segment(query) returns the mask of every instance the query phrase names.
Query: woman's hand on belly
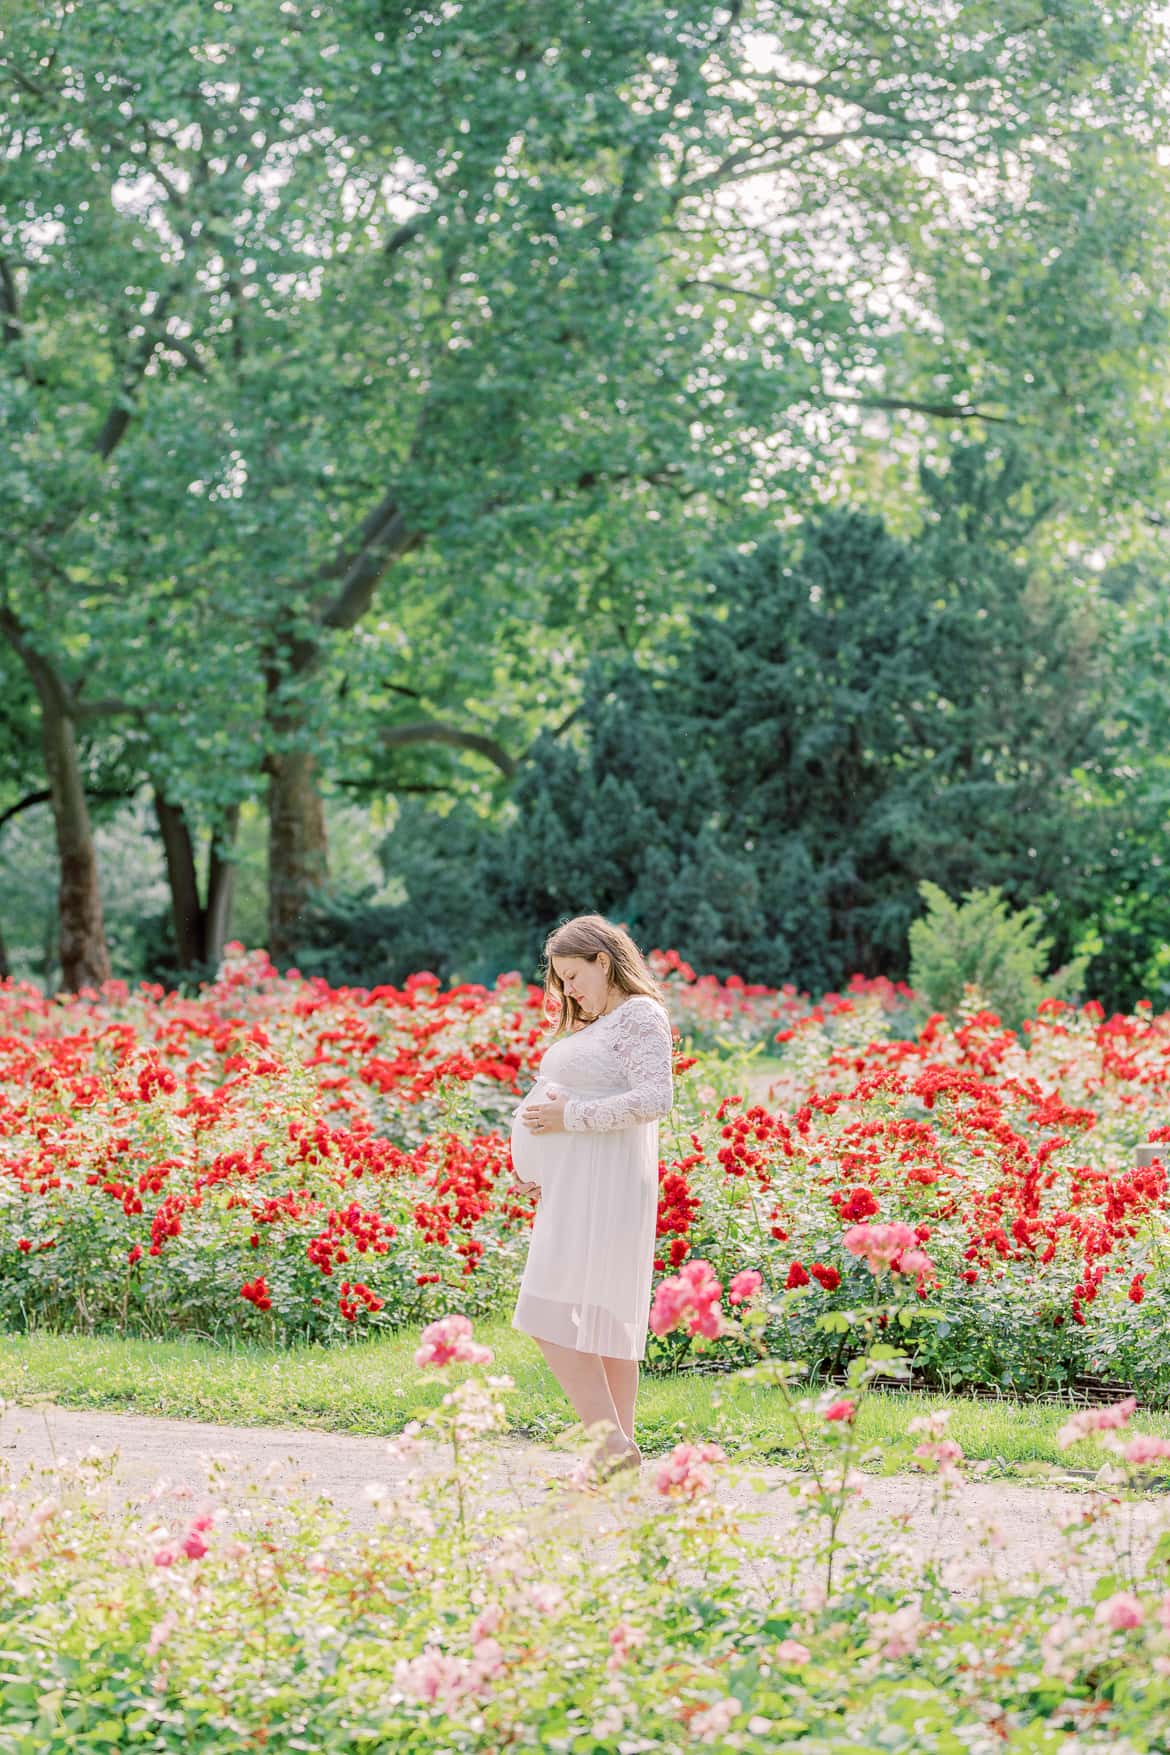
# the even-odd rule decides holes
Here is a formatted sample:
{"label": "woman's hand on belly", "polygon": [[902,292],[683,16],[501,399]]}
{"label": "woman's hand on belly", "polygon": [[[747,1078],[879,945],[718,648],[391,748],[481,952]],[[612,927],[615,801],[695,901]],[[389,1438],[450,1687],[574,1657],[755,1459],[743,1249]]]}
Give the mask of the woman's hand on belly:
{"label": "woman's hand on belly", "polygon": [[538,1083],[523,1101],[514,1114],[511,1126],[509,1176],[519,1194],[539,1193],[543,1154],[539,1143],[541,1132],[532,1130],[526,1124],[528,1105],[545,1094]]}
{"label": "woman's hand on belly", "polygon": [[567,1099],[564,1095],[551,1095],[555,1087],[549,1085],[546,1089],[546,1100],[542,1102],[527,1101],[524,1105],[520,1117],[526,1128],[539,1136],[564,1131],[564,1112]]}

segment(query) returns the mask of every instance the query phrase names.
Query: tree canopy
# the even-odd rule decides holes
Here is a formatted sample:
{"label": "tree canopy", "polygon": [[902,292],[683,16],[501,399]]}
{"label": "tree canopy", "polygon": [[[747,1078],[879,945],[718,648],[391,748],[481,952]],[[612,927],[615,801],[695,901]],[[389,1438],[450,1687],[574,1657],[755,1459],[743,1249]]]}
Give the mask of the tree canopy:
{"label": "tree canopy", "polygon": [[1039,506],[1104,527],[1159,499],[1165,319],[1165,193],[1158,176],[1160,26],[1150,5],[903,4],[802,6],[620,0],[602,10],[501,0],[445,5],[219,0],[216,5],[20,4],[0,42],[0,273],[5,447],[0,502],[11,541],[0,599],[0,630],[35,696],[59,851],[65,980],[97,979],[108,968],[87,798],[87,747],[112,728],[157,807],[181,913],[223,921],[220,891],[200,893],[193,856],[201,834],[228,861],[239,804],[263,798],[270,817],[270,945],[288,955],[307,899],[328,869],[321,790],[453,786],[497,808],[536,732],[580,708],[587,654],[649,652],[710,598],[710,559],[845,494],[881,503],[892,525],[917,518],[919,457],[943,476],[954,435],[1012,442]]}

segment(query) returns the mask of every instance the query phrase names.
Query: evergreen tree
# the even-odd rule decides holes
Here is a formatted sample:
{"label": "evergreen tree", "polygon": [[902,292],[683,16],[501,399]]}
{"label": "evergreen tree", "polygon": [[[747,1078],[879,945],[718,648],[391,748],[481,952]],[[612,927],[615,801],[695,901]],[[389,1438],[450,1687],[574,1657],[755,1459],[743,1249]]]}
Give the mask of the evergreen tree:
{"label": "evergreen tree", "polygon": [[833,511],[724,560],[717,573],[718,601],[668,646],[657,669],[593,667],[580,722],[580,748],[542,740],[516,783],[517,821],[495,837],[485,879],[505,912],[543,927],[561,911],[598,908],[713,971],[830,987],[854,970],[901,975],[924,873],[954,893],[996,882],[1015,905],[1047,897],[1065,910],[1056,923],[1059,950],[1103,875],[1111,823],[1107,811],[1091,808],[1083,776],[1108,764],[1110,671],[1103,611],[1078,580],[1046,578],[1021,551],[1033,513],[1015,467],[971,448],[945,477],[925,477],[929,516],[914,543],[896,539],[872,513]]}

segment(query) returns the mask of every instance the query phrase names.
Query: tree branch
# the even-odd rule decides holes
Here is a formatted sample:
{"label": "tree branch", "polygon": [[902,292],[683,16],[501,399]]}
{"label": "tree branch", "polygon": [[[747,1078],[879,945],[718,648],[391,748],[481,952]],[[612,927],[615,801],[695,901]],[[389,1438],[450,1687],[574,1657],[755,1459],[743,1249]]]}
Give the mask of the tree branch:
{"label": "tree branch", "polygon": [[22,331],[18,291],[8,258],[0,258],[0,311],[3,315],[3,340],[9,344],[19,341]]}
{"label": "tree branch", "polygon": [[499,742],[490,736],[463,729],[448,721],[430,720],[414,722],[383,728],[379,733],[379,740],[386,748],[397,748],[426,743],[438,743],[450,747],[470,750],[482,755],[492,762],[509,778],[513,777],[517,764]]}
{"label": "tree branch", "polygon": [[[522,759],[513,758],[497,740],[483,734],[465,730],[447,721],[427,720],[383,728],[379,733],[379,740],[386,748],[405,747],[431,742],[474,751],[492,761],[508,779],[514,778],[520,760],[527,759],[531,751],[525,751]],[[553,738],[560,737],[581,715],[583,708],[577,705],[550,731]],[[406,792],[451,790],[447,784],[420,783],[395,785],[392,790]],[[368,784],[363,782],[352,782],[356,785]]]}
{"label": "tree branch", "polygon": [[[723,20],[713,37],[685,61],[680,59],[678,74],[665,105],[638,134],[627,156],[616,201],[611,212],[608,229],[610,246],[624,240],[627,216],[633,214],[644,167],[653,163],[671,123],[676,121],[680,105],[691,100],[696,85],[701,81],[703,66],[728,39],[740,21],[743,10],[743,0],[731,0]],[[672,211],[682,196],[685,187],[680,183],[670,203]]]}
{"label": "tree branch", "polygon": [[43,99],[49,95],[44,87],[37,84],[25,76],[12,61],[5,59],[0,61],[0,69],[9,73],[18,86],[30,95]]}
{"label": "tree branch", "polygon": [[583,707],[579,705],[571,710],[567,716],[557,725],[552,728],[551,735],[555,738],[559,737],[582,715]]}
{"label": "tree branch", "polygon": [[51,794],[46,788],[29,793],[0,813],[0,828],[15,817],[26,810],[51,801]]}
{"label": "tree branch", "polygon": [[90,720],[131,715],[142,721],[143,710],[135,705],[113,698],[86,702],[78,695],[58,669],[53,659],[36,650],[28,631],[8,606],[0,603],[0,631],[23,662],[41,698],[50,696],[57,711],[75,723],[82,723]]}
{"label": "tree branch", "polygon": [[321,626],[335,630],[345,630],[353,627],[367,610],[379,581],[391,563],[420,544],[423,539],[421,531],[410,530],[402,513],[394,506],[371,538],[354,558],[335,598],[321,616]]}
{"label": "tree branch", "polygon": [[26,629],[7,605],[0,604],[0,630],[23,663],[42,703],[48,704],[66,718],[70,714],[72,704],[69,692],[52,662],[36,651]]}
{"label": "tree branch", "polygon": [[[29,793],[0,813],[0,829],[18,815],[39,805],[51,802],[52,794],[48,789]],[[122,802],[136,797],[136,787],[115,789],[86,787],[86,797],[100,803]]]}
{"label": "tree branch", "polygon": [[157,333],[159,323],[165,319],[169,296],[164,294],[148,322],[147,330],[129,364],[120,386],[118,400],[109,411],[95,444],[95,448],[103,461],[108,459],[122,438],[130,423],[132,411],[132,399],[161,340],[166,338]]}
{"label": "tree branch", "polygon": [[1015,426],[1021,424],[1013,417],[992,414],[980,408],[950,403],[938,403],[926,402],[907,397],[847,395],[821,392],[822,399],[827,401],[898,412],[915,412],[938,418],[964,421],[979,420],[992,424]]}
{"label": "tree branch", "polygon": [[401,224],[388,238],[383,247],[383,254],[388,257],[393,256],[408,245],[426,229],[432,220],[432,213],[428,211]]}
{"label": "tree branch", "polygon": [[823,150],[848,140],[872,135],[876,130],[862,126],[825,133],[816,133],[806,129],[791,129],[767,142],[753,143],[730,154],[712,170],[691,180],[685,187],[685,194],[693,195],[778,169],[786,168],[791,157],[776,156],[777,149],[799,140],[804,142],[808,150]]}
{"label": "tree branch", "polygon": [[141,719],[143,710],[133,704],[114,698],[87,701],[74,694],[71,703],[71,716],[80,723],[103,718],[121,717],[129,715]]}

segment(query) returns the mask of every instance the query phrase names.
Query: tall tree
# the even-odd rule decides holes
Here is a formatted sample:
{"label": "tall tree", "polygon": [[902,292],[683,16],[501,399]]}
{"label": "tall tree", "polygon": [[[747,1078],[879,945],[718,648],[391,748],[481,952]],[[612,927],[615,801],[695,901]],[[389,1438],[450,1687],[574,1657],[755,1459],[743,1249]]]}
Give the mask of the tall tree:
{"label": "tall tree", "polygon": [[[704,589],[694,554],[721,516],[750,528],[831,488],[875,421],[1057,423],[1066,455],[1083,461],[1085,432],[1125,413],[1085,402],[1070,376],[1100,340],[1089,322],[1063,326],[1045,307],[1056,260],[1069,310],[1091,290],[1118,350],[1151,327],[1161,288],[1146,283],[1157,35],[1151,6],[1076,0],[1048,13],[1025,5],[844,4],[825,14],[790,5],[620,0],[599,12],[526,0],[469,0],[462,6],[250,0],[129,11],[109,0],[81,8],[27,2],[2,56],[5,220],[0,245],[12,454],[0,490],[15,536],[1,628],[37,686],[60,846],[71,982],[102,970],[100,919],[76,744],[85,714],[132,713],[148,764],[167,759],[166,804],[213,819],[239,799],[245,754],[268,775],[272,951],[287,953],[304,899],[325,869],[320,772],[333,758],[335,665],[355,650],[387,679],[381,735],[486,752],[483,717],[407,705],[414,680],[400,636],[440,580],[442,674],[453,703],[495,704],[517,677],[536,705],[541,667],[559,664],[574,697],[583,639],[639,646]],[[1119,273],[1104,278],[1098,256],[1051,252],[1108,188]],[[970,298],[997,260],[1011,260],[1011,324],[970,325]],[[241,728],[223,797],[206,774],[221,724]],[[1064,388],[1039,397],[1054,359]]]}

